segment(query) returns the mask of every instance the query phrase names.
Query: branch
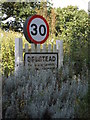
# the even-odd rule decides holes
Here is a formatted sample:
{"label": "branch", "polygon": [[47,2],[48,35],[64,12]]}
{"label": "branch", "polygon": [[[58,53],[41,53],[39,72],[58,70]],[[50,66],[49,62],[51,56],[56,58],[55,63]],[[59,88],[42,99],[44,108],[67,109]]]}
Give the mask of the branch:
{"label": "branch", "polygon": [[11,17],[13,16],[9,15],[6,17],[2,18],[2,21],[6,20],[10,17]]}

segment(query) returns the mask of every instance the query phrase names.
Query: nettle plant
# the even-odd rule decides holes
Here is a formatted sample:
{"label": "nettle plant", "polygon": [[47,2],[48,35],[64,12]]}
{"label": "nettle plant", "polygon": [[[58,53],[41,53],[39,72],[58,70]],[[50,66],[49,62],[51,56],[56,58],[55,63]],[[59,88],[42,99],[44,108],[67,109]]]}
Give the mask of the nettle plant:
{"label": "nettle plant", "polygon": [[[79,77],[77,80],[76,76],[72,77],[69,76],[70,72],[71,71],[67,68],[69,67],[63,67],[61,71],[58,70],[54,73],[50,70],[45,71],[43,70],[36,71],[33,66],[33,68],[28,70],[29,69],[24,68],[19,69],[18,73],[16,74],[14,74],[6,79],[3,78],[3,118],[5,115],[5,118],[74,118],[76,117],[75,110],[78,106],[78,100],[81,100],[86,93],[87,93],[88,85],[87,80],[85,79],[80,80]],[[62,80],[61,78],[62,76]]]}

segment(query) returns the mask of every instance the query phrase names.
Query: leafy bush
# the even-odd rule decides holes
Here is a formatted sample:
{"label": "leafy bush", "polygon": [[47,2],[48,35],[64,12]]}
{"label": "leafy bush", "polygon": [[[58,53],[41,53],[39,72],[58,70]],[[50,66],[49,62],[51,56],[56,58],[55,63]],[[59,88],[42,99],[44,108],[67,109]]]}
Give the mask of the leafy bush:
{"label": "leafy bush", "polygon": [[[68,67],[64,66],[61,71],[54,72],[56,73],[54,75],[51,70],[43,71],[44,70],[36,71],[33,66],[33,68],[28,70],[29,69],[23,68],[19,69],[19,71],[17,71],[17,74],[15,73],[7,79],[3,77],[3,118],[5,115],[5,118],[73,118],[77,117],[76,111],[75,111],[78,106],[79,103],[76,101],[83,99],[83,97],[87,92],[88,87],[87,76],[83,76],[83,74],[80,80],[79,76],[77,79],[75,75],[74,74],[71,78],[70,76],[70,72],[66,72],[70,69]],[[60,79],[60,75],[62,76]],[[57,76],[58,74],[58,78]],[[62,77],[62,81],[61,79]]]}
{"label": "leafy bush", "polygon": [[[0,29],[1,37],[0,35],[1,41],[0,40],[1,50],[0,57],[0,61],[2,68],[2,72],[4,75],[8,77],[12,72],[13,74],[15,63],[15,38],[17,38],[23,36],[19,33],[11,31],[4,31]],[[24,44],[25,44],[24,38],[23,40]]]}
{"label": "leafy bush", "polygon": [[80,100],[82,101],[78,100],[78,105],[75,109],[77,117],[82,118],[90,118],[89,109],[89,93],[87,92],[86,96],[85,94],[82,100]]}

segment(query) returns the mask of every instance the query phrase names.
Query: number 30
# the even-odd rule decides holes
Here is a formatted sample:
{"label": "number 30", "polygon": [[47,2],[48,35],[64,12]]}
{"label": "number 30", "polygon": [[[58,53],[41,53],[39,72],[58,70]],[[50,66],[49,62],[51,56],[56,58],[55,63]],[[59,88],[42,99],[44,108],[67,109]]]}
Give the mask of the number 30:
{"label": "number 30", "polygon": [[[45,25],[40,25],[39,28],[39,33],[42,37],[43,36],[46,34],[46,30]],[[31,27],[33,27],[33,31],[31,31],[32,36],[33,35],[37,35],[38,31],[37,30],[37,25],[36,24],[32,24]],[[43,34],[42,32],[41,28],[42,29],[43,27]]]}

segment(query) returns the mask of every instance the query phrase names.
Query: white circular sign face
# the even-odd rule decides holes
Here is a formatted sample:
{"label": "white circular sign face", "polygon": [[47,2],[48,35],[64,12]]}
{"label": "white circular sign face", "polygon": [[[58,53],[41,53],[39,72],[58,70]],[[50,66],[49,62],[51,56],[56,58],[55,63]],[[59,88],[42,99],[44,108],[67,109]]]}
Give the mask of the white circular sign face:
{"label": "white circular sign face", "polygon": [[38,15],[35,15],[31,17],[28,23],[27,28],[28,35],[31,41],[35,43],[36,44],[40,44],[44,43],[47,39],[49,35],[49,27],[47,22],[42,16]]}

